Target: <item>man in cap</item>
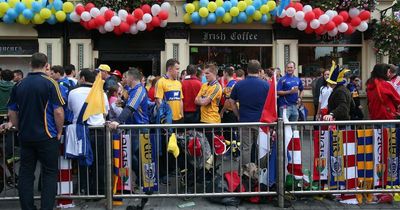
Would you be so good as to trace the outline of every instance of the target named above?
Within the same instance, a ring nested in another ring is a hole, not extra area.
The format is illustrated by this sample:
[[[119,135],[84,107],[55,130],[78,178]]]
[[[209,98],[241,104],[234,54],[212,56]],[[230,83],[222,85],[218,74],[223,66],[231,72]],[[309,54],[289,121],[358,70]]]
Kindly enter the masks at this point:
[[[105,92],[107,92],[109,87],[115,86],[119,85],[118,84],[114,77],[111,76],[111,69],[109,65],[105,64],[100,64],[98,68],[98,69],[100,72],[103,80],[105,80],[104,86],[103,88]]]

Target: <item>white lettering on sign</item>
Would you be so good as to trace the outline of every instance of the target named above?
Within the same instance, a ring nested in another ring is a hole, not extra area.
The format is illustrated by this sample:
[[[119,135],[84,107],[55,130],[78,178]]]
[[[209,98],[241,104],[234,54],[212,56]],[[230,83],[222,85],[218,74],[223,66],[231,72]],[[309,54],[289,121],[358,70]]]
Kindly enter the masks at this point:
[[[314,80],[318,78],[315,77],[304,77],[300,78],[303,84],[304,88],[304,89],[308,90],[312,89],[312,85],[311,85]]]
[[[228,32],[214,32],[216,33],[210,32],[203,32],[203,41],[225,41],[228,39],[227,38],[231,41],[257,41],[258,39],[259,38],[257,33],[245,32],[233,32],[227,36]]]

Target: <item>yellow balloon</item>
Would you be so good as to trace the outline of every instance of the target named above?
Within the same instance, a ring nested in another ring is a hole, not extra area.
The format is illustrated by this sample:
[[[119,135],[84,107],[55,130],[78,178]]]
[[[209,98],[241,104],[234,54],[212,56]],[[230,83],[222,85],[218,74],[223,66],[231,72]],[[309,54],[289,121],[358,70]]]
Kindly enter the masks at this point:
[[[195,5],[191,3],[188,3],[185,7],[187,13],[191,14],[192,13],[195,11]]]
[[[253,18],[252,17],[248,17],[248,20],[247,18],[246,23],[252,23],[253,22]]]
[[[10,8],[9,4],[5,2],[1,2],[0,5],[0,12],[2,13],[6,13],[9,8]]]
[[[269,8],[268,5],[262,5],[260,8],[260,12],[263,14],[265,14],[269,12]]]
[[[235,17],[239,15],[239,9],[236,7],[232,7],[230,10],[230,15],[233,17]]]
[[[262,16],[261,12],[257,10],[256,10],[254,14],[253,13],[253,18],[256,22],[257,21],[261,20]]]
[[[192,3],[195,7],[195,11],[199,10],[200,6],[200,5],[199,1],[193,1],[193,3]]]
[[[220,7],[223,5],[224,1],[222,0],[216,0],[215,2],[219,8]]]
[[[33,0],[25,0],[25,3],[24,3],[27,8],[30,9],[32,8],[32,3],[35,1]]]
[[[273,1],[268,1],[267,4],[269,8],[269,10],[274,10],[276,7],[276,2],[272,0]]]
[[[74,8],[74,5],[70,2],[66,2],[64,3],[62,8],[65,13],[69,13],[73,12]]]
[[[243,1],[239,1],[237,6],[240,12],[241,12],[245,10],[247,6],[246,2]]]
[[[8,2],[9,6],[14,8],[16,5],[16,4],[20,2],[19,0],[8,0]]]
[[[207,7],[210,12],[215,12],[217,8],[217,4],[214,2],[209,2],[209,5],[208,3]]]
[[[63,11],[60,11],[56,12],[55,16],[58,22],[64,22],[66,19],[66,13]]]
[[[199,14],[200,16],[204,18],[208,16],[209,12],[207,8],[203,7],[201,9],[200,7]]]
[[[29,23],[30,21],[25,18],[22,14],[20,14],[17,19],[18,22],[24,25],[30,24]]]
[[[230,14],[229,13],[225,13],[223,17],[223,22],[227,23],[231,22],[232,18]]]
[[[253,1],[251,0],[245,0],[245,3],[248,5],[252,5]]]
[[[5,13],[0,12],[0,18],[2,18],[5,14]]]
[[[54,7],[51,9],[51,13],[54,14],[57,12]]]
[[[35,14],[32,21],[34,24],[42,24],[46,21],[38,14]]]
[[[223,22],[223,18],[222,17],[218,17],[217,20],[216,24],[217,23],[218,24],[222,24]]]
[[[42,10],[41,8],[40,14],[41,18],[46,19],[50,18],[52,13],[51,12],[49,9],[45,8],[43,8]]]
[[[188,13],[186,13],[183,17],[184,23],[187,24],[191,24],[192,22],[191,15]]]

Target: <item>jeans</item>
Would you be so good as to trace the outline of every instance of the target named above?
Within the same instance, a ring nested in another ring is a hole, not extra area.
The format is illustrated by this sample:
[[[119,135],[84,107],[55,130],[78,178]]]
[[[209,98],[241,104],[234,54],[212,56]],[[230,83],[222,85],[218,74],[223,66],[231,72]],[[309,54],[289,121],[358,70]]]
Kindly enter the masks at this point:
[[[41,209],[46,210],[53,210],[55,198],[57,191],[58,162],[60,142],[55,137],[44,141],[30,142],[25,142],[21,141],[20,153],[21,157],[18,186],[18,193],[19,191],[21,209],[26,210],[37,209],[34,205],[33,192],[33,188],[35,176],[36,164],[38,160],[41,162],[41,174],[42,178],[41,195]]]
[[[298,121],[299,114],[298,112],[297,105],[287,105],[286,108],[286,114],[289,121]],[[279,107],[279,117],[282,117],[282,115],[284,107]]]

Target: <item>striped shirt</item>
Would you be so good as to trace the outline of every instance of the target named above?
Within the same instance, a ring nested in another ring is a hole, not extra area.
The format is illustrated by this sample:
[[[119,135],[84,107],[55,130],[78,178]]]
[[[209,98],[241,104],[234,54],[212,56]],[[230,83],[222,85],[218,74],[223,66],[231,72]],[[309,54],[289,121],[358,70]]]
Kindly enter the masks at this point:
[[[137,84],[135,87],[129,90],[129,96],[128,100],[127,105],[128,106],[134,110],[131,118],[127,120],[127,124],[148,124],[149,122],[148,109],[148,98],[146,89],[140,84]]]

